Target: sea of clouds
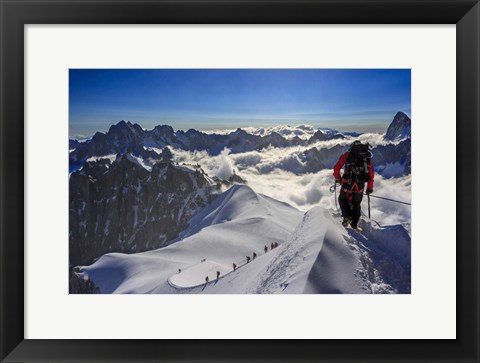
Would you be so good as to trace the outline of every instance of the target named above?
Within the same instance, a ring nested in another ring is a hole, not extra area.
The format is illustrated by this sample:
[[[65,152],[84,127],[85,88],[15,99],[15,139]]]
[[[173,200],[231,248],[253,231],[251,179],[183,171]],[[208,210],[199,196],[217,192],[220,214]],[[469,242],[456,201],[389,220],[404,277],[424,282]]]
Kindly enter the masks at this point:
[[[353,139],[347,138],[342,140],[333,140],[315,143],[307,147],[303,146],[280,148],[269,147],[260,151],[251,151],[243,153],[232,154],[229,149],[224,149],[218,156],[211,156],[205,151],[188,151],[173,149],[174,161],[181,163],[199,164],[208,175],[228,179],[234,172],[242,177],[257,192],[288,203],[301,210],[306,211],[317,205],[336,210],[334,194],[329,191],[334,182],[332,170],[324,170],[314,173],[300,173],[304,166],[301,156],[304,151],[314,146],[318,148],[330,148],[337,144],[344,145],[347,150]],[[371,197],[371,217],[383,225],[403,223],[409,225],[411,218],[411,206],[400,204]],[[410,203],[411,199],[411,176],[387,179],[378,174],[375,176],[374,195],[380,196]],[[368,142],[373,146],[385,144],[382,134],[364,134],[357,138],[364,142]],[[367,198],[365,197],[362,206],[363,211],[367,213]]]

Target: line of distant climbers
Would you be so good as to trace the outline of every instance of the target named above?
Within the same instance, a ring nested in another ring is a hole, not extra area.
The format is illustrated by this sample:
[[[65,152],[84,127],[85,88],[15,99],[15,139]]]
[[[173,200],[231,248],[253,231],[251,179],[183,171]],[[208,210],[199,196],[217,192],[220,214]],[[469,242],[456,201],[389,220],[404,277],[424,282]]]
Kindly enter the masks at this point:
[[[246,260],[243,260],[239,262],[239,264],[245,261],[246,262],[241,265],[237,266],[236,262],[232,264],[233,267],[233,271],[236,271],[237,267],[240,267],[245,265],[256,258],[257,254],[253,251],[252,258],[250,256],[246,256]],[[278,247],[279,246],[278,242],[272,242],[270,246],[270,250],[272,250]],[[220,271],[216,271],[216,275],[217,281],[220,277]],[[205,284],[208,284],[210,280],[208,276],[208,274],[205,279]],[[265,254],[268,253],[268,246],[266,245],[265,244],[264,249]],[[200,260],[201,263],[206,262],[206,258]],[[183,272],[182,271],[179,267],[178,272],[179,273]]]
[[[242,266],[249,263],[250,261],[255,259],[257,256],[257,255],[254,251],[251,259],[250,256],[246,256],[246,264],[245,262]],[[277,247],[278,247],[278,243],[277,242],[273,242],[270,247],[271,249],[272,250]],[[265,244],[264,248],[264,252],[266,253],[268,252],[268,248]],[[235,271],[237,267],[237,266],[234,262],[233,264],[233,271]],[[244,260],[240,261],[243,262],[243,261]]]

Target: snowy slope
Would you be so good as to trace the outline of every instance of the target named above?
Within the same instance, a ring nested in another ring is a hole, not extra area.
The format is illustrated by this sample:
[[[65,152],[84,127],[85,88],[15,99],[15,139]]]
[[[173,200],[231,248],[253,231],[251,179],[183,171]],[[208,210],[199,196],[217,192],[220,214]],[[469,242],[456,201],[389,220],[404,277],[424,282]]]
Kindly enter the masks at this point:
[[[334,218],[330,211],[320,207],[316,207],[306,213],[288,241],[273,251],[261,256],[254,261],[202,289],[193,289],[192,292],[215,293],[277,293],[300,294],[319,293],[323,294],[336,293],[410,293],[410,236],[402,226],[375,227],[371,223],[362,221],[362,233],[341,227],[340,218]]]
[[[217,279],[217,272],[222,276],[232,271],[232,267],[217,263],[217,262],[205,260],[184,270],[179,270],[179,272],[168,279],[169,284],[176,288],[188,288],[200,286],[205,284],[207,276],[211,280]]]
[[[103,293],[146,293],[150,292],[167,293],[177,292],[170,286],[167,280],[181,269],[185,270],[200,263],[204,259],[230,267],[235,263],[239,266],[244,263],[247,255],[251,257],[254,251],[261,256],[265,245],[269,246],[274,242],[282,243],[287,240],[302,217],[302,213],[285,203],[279,202],[254,192],[250,187],[243,185],[234,185],[192,220],[190,226],[177,241],[164,248],[147,252],[129,255],[115,253],[102,256],[92,265],[81,268],[83,278],[90,277]]]
[[[410,237],[402,226],[394,226],[375,228],[370,222],[361,222],[362,232],[342,228],[339,219],[335,219],[330,212],[320,207],[316,207],[305,214],[304,218],[293,234],[291,239],[279,249],[277,258],[267,266],[256,288],[256,293],[363,293],[410,292]],[[403,276],[398,270],[402,270]]]
[[[288,205],[256,193],[250,187],[237,185],[229,189],[212,204],[200,212],[180,238],[167,247],[152,251],[132,255],[116,254],[104,255],[92,265],[80,268],[81,276],[91,278],[103,293],[301,293],[410,293],[410,236],[402,225],[379,227],[365,221],[360,222],[362,232],[342,228],[338,214],[334,216],[331,211],[317,206],[304,214]],[[279,242],[279,247],[265,253],[263,249],[266,244],[270,248],[271,242]],[[253,251],[259,256],[247,264],[244,256],[252,256]],[[237,263],[237,270],[233,272],[232,263]],[[210,280],[209,284],[204,284],[206,275]],[[216,271],[220,271],[220,278],[216,280]]]

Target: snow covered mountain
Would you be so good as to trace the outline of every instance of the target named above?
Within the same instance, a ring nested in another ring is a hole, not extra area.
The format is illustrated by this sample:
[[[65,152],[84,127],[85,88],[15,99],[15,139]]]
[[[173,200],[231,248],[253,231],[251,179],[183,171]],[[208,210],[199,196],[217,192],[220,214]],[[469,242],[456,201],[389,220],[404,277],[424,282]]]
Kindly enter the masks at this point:
[[[265,127],[249,127],[243,128],[247,133],[260,136],[266,136],[273,133],[281,135],[284,139],[290,140],[294,139],[301,144],[309,140],[319,131],[323,134],[337,138],[341,138],[343,134],[336,130],[329,128],[319,128],[309,125],[296,125],[292,126],[288,125],[277,125],[279,126]],[[215,130],[206,133],[228,134],[236,130]],[[359,137],[359,134],[355,135]]]
[[[389,126],[385,135],[385,140],[394,141],[402,140],[411,137],[411,120],[406,114],[402,112],[398,112]]]
[[[306,134],[308,138],[302,139],[296,135],[292,138],[287,138],[274,131],[263,134],[250,133],[240,128],[226,134],[207,133],[191,129],[185,132],[181,130],[175,132],[172,127],[164,125],[158,126],[151,130],[143,130],[141,126],[120,120],[118,124],[111,126],[107,133],[97,132],[91,139],[81,143],[74,140],[70,140],[70,149],[69,160],[70,166],[79,168],[88,158],[128,152],[144,159],[158,159],[158,154],[154,151],[169,146],[176,149],[192,151],[197,150],[205,150],[211,155],[218,155],[224,148],[228,148],[232,153],[260,150],[269,146],[284,148],[290,146],[306,145],[321,140],[328,140],[345,138],[338,131],[330,129],[317,129],[312,133]]]
[[[404,176],[411,174],[411,120],[403,112],[398,112],[389,126],[383,139],[396,142],[389,142],[383,145],[378,145],[372,148],[372,160],[375,168],[375,172],[387,178]],[[313,147],[304,151],[302,157],[305,164],[304,168],[300,170],[301,173],[310,172],[317,172],[324,169],[332,169],[336,162],[343,153],[348,150],[349,144],[338,144],[333,146],[320,148]]]
[[[192,217],[215,198],[225,186],[229,186],[232,182],[209,178],[199,166],[177,165],[168,161],[167,157],[151,166],[145,165],[144,161],[130,153],[117,155],[113,160],[106,158],[85,162],[82,169],[71,174],[69,185],[70,198],[69,215],[69,252],[71,265],[91,263],[93,259],[109,252],[117,252],[134,253],[164,246],[166,242],[174,238],[187,227]]]
[[[392,144],[380,145],[372,149],[372,160],[374,161],[375,171],[386,178],[397,177],[411,174],[411,139],[408,138],[397,144]]]
[[[411,173],[411,139],[406,139],[397,144],[390,143],[385,145],[378,145],[372,149],[372,159],[374,166],[375,172],[387,178],[408,175]],[[314,147],[307,150],[303,153],[303,160],[306,162],[303,169],[297,169],[297,173],[317,172],[324,169],[332,169],[335,164],[343,153],[348,150],[349,145],[336,145],[329,148],[322,148],[318,149]]]
[[[69,252],[71,272],[71,292],[140,293],[373,293],[386,292],[406,293],[410,291],[410,233],[400,223],[408,227],[410,214],[396,205],[377,203],[374,218],[392,225],[380,227],[361,221],[362,233],[346,230],[340,224],[337,212],[313,206],[333,207],[333,195],[327,191],[332,182],[331,170],[338,159],[354,140],[371,143],[375,172],[383,177],[376,178],[375,191],[387,197],[402,192],[406,201],[410,196],[411,151],[410,118],[399,111],[385,134],[368,134],[340,133],[336,130],[279,126],[265,129],[238,129],[223,133],[209,133],[195,130],[175,131],[169,126],[158,126],[151,130],[144,130],[138,125],[123,121],[110,127],[108,133],[96,133],[89,141],[70,141],[70,159]],[[246,257],[254,254],[258,256],[247,264]],[[302,209],[301,211],[276,199],[280,199]],[[250,187],[233,184],[244,183],[248,179]],[[205,286],[206,275],[211,281]],[[280,246],[271,249],[276,241]]]
[[[191,152],[206,151],[209,156],[217,156],[224,150],[228,150],[232,155],[264,150],[269,147],[278,148],[287,148],[299,154],[302,164],[297,163],[294,172],[298,174],[317,172],[326,168],[331,168],[342,153],[347,150],[349,144],[359,138],[359,134],[341,133],[332,129],[316,129],[308,125],[294,126],[278,126],[270,128],[253,128],[239,129],[226,133],[207,133],[191,129],[185,132],[180,130],[175,132],[171,126],[157,126],[151,130],[144,130],[137,124],[122,121],[112,126],[106,134],[97,132],[92,139],[81,143],[71,139],[70,146],[70,171],[77,170],[87,161],[128,152],[142,160],[145,165],[152,165],[159,160],[163,159],[166,153],[176,152],[187,151]],[[403,112],[397,112],[385,135],[373,149],[374,163],[377,172],[387,177],[396,177],[410,174],[410,148],[411,121]],[[294,150],[295,147],[304,147],[303,151]]]
[[[410,235],[401,225],[380,228],[367,222],[361,222],[362,232],[345,230],[332,212],[317,206],[304,214],[291,206],[254,192],[249,186],[234,185],[196,215],[186,230],[166,247],[151,251],[129,255],[118,253],[105,254],[89,266],[79,266],[75,268],[75,276],[82,281],[91,281],[100,293],[314,293],[410,293]],[[247,264],[246,256],[252,256],[255,251],[258,256]],[[270,248],[275,241],[280,245],[276,248]],[[233,262],[238,266],[234,271]],[[217,280],[217,270],[221,274]]]

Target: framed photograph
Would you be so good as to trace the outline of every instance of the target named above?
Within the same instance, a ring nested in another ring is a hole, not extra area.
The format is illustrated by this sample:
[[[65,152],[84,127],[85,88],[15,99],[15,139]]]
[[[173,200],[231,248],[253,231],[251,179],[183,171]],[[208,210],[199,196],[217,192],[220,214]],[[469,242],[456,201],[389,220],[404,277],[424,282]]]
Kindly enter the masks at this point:
[[[282,2],[56,1],[7,1],[2,1],[1,106],[1,309],[0,360],[7,362],[30,361],[384,361],[479,362],[478,288],[479,284],[478,193],[480,52],[480,6],[477,1]]]

